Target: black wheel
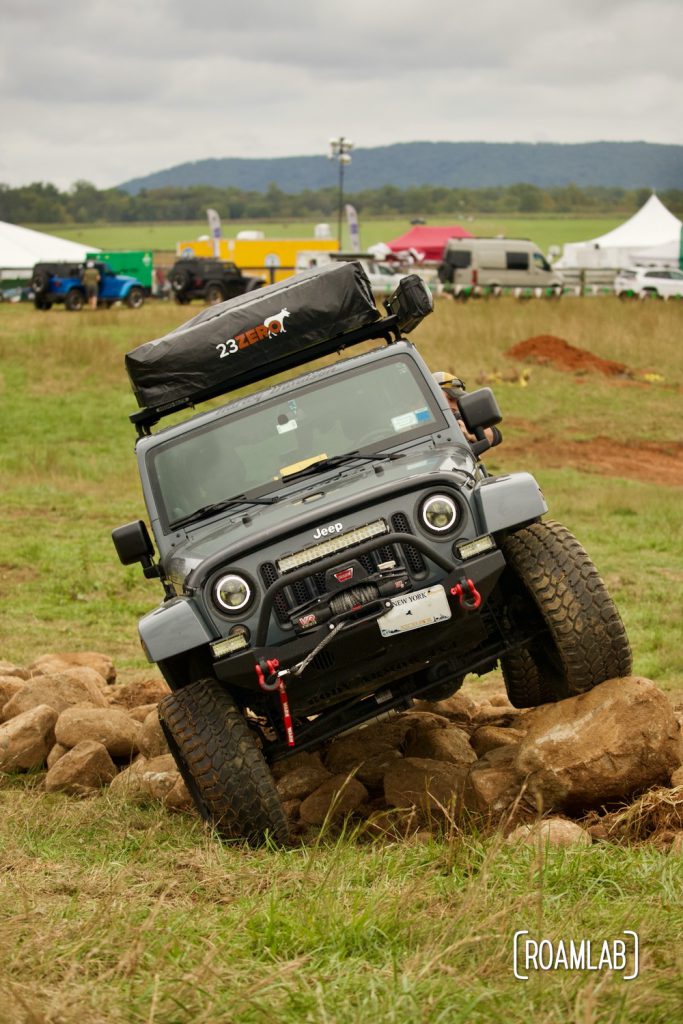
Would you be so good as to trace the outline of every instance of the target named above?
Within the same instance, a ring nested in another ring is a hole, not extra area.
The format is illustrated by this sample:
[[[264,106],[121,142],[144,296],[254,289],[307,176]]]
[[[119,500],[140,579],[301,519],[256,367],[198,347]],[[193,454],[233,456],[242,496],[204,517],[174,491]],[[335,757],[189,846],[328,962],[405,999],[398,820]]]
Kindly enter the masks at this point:
[[[49,310],[52,306],[52,302],[48,301],[45,297],[37,294],[34,300],[34,305],[36,309],[43,310]]]
[[[174,292],[179,293],[185,290],[189,287],[191,280],[191,276],[189,270],[185,269],[178,269],[171,272],[169,279],[170,284]]]
[[[529,645],[503,656],[501,665],[510,701],[515,707],[532,707],[587,691],[607,679],[629,675],[631,671],[631,651],[622,621],[604,583],[586,552],[572,534],[558,522],[546,521],[533,524],[509,536],[502,545],[508,566],[507,573],[509,612],[512,620],[538,628],[539,633]]]
[[[182,305],[190,304],[191,299],[189,295],[183,293],[179,293],[175,292],[174,295],[175,302]]]
[[[79,311],[83,308],[85,301],[84,293],[79,288],[73,288],[67,292],[64,302],[66,309],[70,311]]]
[[[33,275],[30,284],[34,292],[38,295],[46,291],[47,291],[49,283],[49,274],[44,270],[36,270]],[[37,307],[41,309],[46,307]]]
[[[133,286],[128,293],[125,301],[128,307],[134,309],[141,308],[144,303],[144,292],[142,288],[137,286]]]
[[[226,297],[223,287],[218,282],[212,282],[207,285],[204,294],[206,303],[210,305],[214,305],[224,301]]]
[[[285,842],[289,834],[287,819],[268,766],[243,715],[231,697],[215,679],[206,678],[165,696],[159,705],[160,722],[180,772],[202,817],[213,825],[222,837],[228,838],[245,837],[252,843],[262,843],[267,835],[279,842]]]

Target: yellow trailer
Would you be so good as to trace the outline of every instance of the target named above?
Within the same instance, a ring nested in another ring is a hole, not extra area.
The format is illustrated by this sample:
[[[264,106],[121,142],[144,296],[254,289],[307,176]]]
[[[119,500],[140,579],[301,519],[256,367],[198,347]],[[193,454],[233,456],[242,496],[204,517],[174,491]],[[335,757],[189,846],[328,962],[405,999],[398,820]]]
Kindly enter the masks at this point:
[[[306,267],[314,265],[316,252],[324,253],[335,252],[339,249],[338,241],[332,238],[266,239],[232,239],[220,238],[219,243],[218,259],[234,262],[245,273],[263,277],[268,284],[285,279],[303,268],[301,254],[305,254]],[[177,256],[181,258],[193,257],[212,258],[214,254],[213,239],[203,239],[178,242],[176,248]]]

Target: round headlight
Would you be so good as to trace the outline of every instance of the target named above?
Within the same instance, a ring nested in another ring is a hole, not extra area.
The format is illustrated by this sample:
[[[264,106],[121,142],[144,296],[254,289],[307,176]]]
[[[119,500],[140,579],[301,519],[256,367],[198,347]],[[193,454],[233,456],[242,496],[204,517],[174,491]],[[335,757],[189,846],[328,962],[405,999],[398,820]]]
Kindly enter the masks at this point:
[[[425,526],[430,530],[436,532],[446,532],[453,528],[458,518],[458,507],[454,500],[447,495],[437,494],[429,497],[422,506],[421,515]]]
[[[229,612],[239,612],[249,604],[252,596],[252,590],[248,583],[240,576],[230,574],[220,578],[214,586],[214,597],[220,609]]]

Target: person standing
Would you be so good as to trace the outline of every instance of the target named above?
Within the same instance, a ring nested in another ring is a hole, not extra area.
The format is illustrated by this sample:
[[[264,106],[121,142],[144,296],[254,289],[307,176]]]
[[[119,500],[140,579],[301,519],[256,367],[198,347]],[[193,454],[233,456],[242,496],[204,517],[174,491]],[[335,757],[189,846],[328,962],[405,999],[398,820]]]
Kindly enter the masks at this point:
[[[99,283],[100,285],[101,276],[100,272],[93,261],[88,261],[82,273],[82,282],[85,290],[89,308],[97,310]]]

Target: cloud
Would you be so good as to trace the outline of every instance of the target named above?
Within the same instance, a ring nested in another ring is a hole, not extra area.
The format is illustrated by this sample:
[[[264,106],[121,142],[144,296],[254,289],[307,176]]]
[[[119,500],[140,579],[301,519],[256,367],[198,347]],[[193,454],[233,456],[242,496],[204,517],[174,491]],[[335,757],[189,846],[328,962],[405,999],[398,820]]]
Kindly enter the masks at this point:
[[[129,0],[108,4],[71,0],[67,12],[53,2],[4,0],[0,56],[0,117],[3,128],[0,179],[12,183],[51,179],[62,186],[82,177],[104,186],[188,160],[227,156],[267,156],[325,152],[327,137],[343,132],[364,146],[419,139],[504,141],[630,139],[681,143],[680,119],[675,114],[682,76],[679,48],[683,10],[678,0],[577,0],[560,6],[544,0],[486,0],[467,6],[443,0],[374,0],[331,0],[285,4],[280,0],[162,0],[145,6]]]

